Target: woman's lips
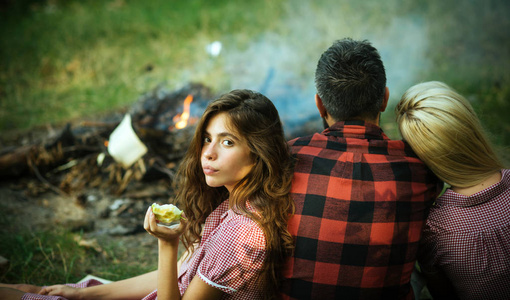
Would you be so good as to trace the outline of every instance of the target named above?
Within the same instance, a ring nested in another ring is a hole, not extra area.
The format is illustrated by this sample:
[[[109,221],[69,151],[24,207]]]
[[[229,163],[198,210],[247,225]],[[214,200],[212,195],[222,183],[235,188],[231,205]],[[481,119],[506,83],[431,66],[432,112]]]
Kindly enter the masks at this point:
[[[215,169],[209,166],[204,166],[203,169],[204,174],[207,175],[211,175],[217,172],[218,170]]]

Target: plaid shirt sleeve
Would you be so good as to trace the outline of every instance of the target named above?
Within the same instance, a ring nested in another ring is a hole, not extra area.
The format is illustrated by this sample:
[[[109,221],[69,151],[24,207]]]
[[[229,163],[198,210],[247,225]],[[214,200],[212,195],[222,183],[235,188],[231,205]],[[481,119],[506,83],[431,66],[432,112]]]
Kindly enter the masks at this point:
[[[366,126],[351,126],[349,135],[343,136],[335,132],[328,134],[316,134],[310,137],[297,139],[290,142],[292,150],[298,160],[294,174],[292,192],[296,205],[296,212],[289,222],[289,229],[296,238],[296,246],[294,255],[286,266],[283,293],[295,299],[334,299],[343,297],[347,299],[411,299],[410,278],[416,257],[416,253],[427,212],[427,207],[434,199],[438,191],[438,180],[402,141],[391,141],[381,133],[378,138],[370,139]]]

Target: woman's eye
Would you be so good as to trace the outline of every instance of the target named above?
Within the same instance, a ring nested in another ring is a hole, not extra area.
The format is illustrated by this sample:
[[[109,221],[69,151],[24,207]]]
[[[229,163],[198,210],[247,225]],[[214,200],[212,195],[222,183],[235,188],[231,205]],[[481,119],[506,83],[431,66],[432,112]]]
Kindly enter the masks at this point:
[[[222,143],[224,146],[233,146],[234,143],[232,141],[228,140],[223,140]]]
[[[204,137],[203,141],[205,142],[203,143],[210,143],[211,141],[212,140],[208,137]]]

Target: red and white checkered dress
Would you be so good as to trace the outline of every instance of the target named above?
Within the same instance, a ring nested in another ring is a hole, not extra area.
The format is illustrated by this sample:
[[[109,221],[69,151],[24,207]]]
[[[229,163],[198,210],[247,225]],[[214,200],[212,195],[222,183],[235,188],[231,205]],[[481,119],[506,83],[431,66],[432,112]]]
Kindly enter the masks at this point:
[[[200,245],[195,250],[189,260],[185,260],[180,269],[178,281],[180,292],[183,294],[195,276],[199,276],[206,283],[225,292],[224,299],[262,299],[265,291],[256,284],[257,276],[262,268],[266,253],[266,247],[265,236],[258,224],[249,218],[230,209],[228,200],[226,200],[211,213],[206,220]],[[30,294],[25,294],[21,300],[66,300],[61,297]],[[145,300],[157,300],[157,291],[155,290],[142,299]],[[93,281],[89,281],[79,285],[71,285],[77,287],[84,287],[101,283]],[[248,203],[249,210],[254,209]]]
[[[437,201],[437,205],[431,209],[424,232],[422,248],[419,259],[424,268],[429,271],[440,270],[446,274],[453,284],[460,299],[510,299],[510,170],[502,170],[502,177],[501,181],[484,190],[470,196],[465,196],[448,189]]]
[[[206,283],[223,291],[228,295],[227,299],[258,299],[263,298],[263,291],[256,283],[257,276],[262,268],[266,253],[266,246],[265,237],[261,228],[254,221],[243,215],[239,214],[228,208],[228,200],[226,200],[206,219],[201,242],[199,246],[194,252],[190,260],[186,260],[181,267],[179,277],[179,287],[182,295],[195,276],[199,276]],[[248,209],[254,209],[248,205]]]

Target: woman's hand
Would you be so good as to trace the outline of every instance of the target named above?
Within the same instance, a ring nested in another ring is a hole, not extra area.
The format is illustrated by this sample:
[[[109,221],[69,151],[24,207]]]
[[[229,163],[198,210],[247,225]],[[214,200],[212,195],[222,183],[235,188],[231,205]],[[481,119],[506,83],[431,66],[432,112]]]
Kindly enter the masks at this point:
[[[150,234],[158,238],[158,273],[157,277],[158,299],[181,299],[181,297],[177,281],[177,255],[180,235],[183,233],[186,227],[186,222],[181,218],[180,223],[176,228],[170,228],[163,226],[158,226],[156,218],[152,210],[152,207],[148,207],[144,221],[144,229]]]
[[[149,207],[146,213],[144,221],[144,229],[150,234],[158,238],[160,242],[174,243],[178,243],[179,237],[184,231],[186,227],[186,221],[181,218],[179,226],[177,226],[174,228],[169,228],[165,226],[158,226],[157,224],[158,222],[153,212],[151,207]]]
[[[80,295],[79,293],[80,289],[71,287],[66,285],[55,285],[51,286],[48,286],[43,288],[43,289],[38,293],[42,295],[59,296],[66,298],[70,300],[76,300],[80,299]]]

